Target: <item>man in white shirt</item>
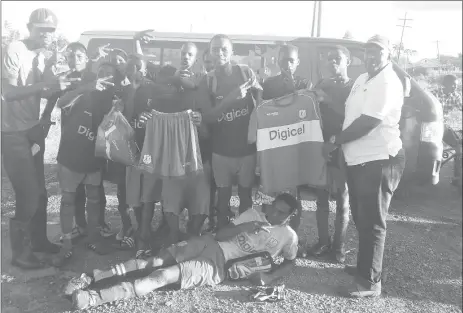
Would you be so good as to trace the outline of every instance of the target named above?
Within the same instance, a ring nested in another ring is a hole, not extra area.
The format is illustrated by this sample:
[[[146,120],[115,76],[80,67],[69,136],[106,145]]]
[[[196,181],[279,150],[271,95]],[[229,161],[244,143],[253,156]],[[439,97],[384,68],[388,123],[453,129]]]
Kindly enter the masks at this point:
[[[324,153],[328,160],[331,152],[341,145],[344,153],[347,166],[348,185],[351,209],[352,214],[359,236],[359,246],[356,267],[346,266],[346,272],[356,276],[356,282],[353,287],[348,290],[348,294],[353,297],[373,297],[381,295],[381,278],[382,264],[386,231],[386,219],[391,199],[400,181],[405,165],[405,157],[400,136],[399,123],[404,97],[403,87],[401,81],[395,73],[390,62],[391,56],[388,38],[377,35],[368,40],[366,45],[365,58],[367,73],[363,74],[358,77],[346,102],[346,113],[342,132],[330,138],[329,142],[325,144]]]
[[[259,285],[266,285],[290,272],[297,254],[298,244],[298,237],[296,233],[289,225],[290,221],[301,209],[300,202],[291,195],[286,193],[277,196],[272,205],[268,206],[264,213],[260,210],[253,208],[248,209],[230,224],[220,229],[215,238],[211,235],[204,235],[200,237],[195,237],[186,242],[181,242],[161,251],[158,255],[147,260],[134,259],[102,271],[95,269],[92,274],[82,274],[80,278],[72,278],[65,290],[65,295],[72,295],[74,309],[83,309],[105,303],[137,296],[142,296],[167,285],[179,283],[182,289],[219,284],[226,279],[225,265],[228,261],[262,252],[268,252],[274,258],[281,255],[285,258],[284,262],[272,271],[268,273],[254,273],[248,279],[253,283]],[[125,281],[100,290],[92,288],[94,283],[110,278],[126,276],[128,274],[142,273],[143,277],[135,280],[125,279]]]

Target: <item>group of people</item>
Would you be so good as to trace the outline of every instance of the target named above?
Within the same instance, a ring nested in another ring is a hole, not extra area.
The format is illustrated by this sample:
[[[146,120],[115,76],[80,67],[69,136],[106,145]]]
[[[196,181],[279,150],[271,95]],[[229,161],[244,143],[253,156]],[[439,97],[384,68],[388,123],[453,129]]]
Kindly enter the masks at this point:
[[[113,48],[107,56],[104,47],[100,49],[98,57],[93,59],[81,43],[76,42],[68,44],[66,56],[70,71],[63,74],[53,72],[42,55],[57,25],[57,17],[49,9],[38,9],[31,14],[28,25],[30,37],[7,46],[2,67],[2,154],[5,168],[16,195],[15,217],[10,219],[10,234],[13,264],[26,270],[44,266],[32,252],[51,253],[53,265],[61,266],[71,259],[76,237],[87,236],[86,247],[100,255],[111,252],[104,238],[112,235],[104,215],[106,206],[103,179],[116,183],[122,227],[116,237],[121,248],[136,248],[134,259],[103,270],[96,269],[70,280],[64,294],[71,296],[75,307],[81,309],[121,299],[144,295],[165,285],[176,284],[188,288],[221,283],[226,277],[226,264],[233,260],[267,251],[272,257],[283,256],[285,260],[270,272],[253,274],[249,278],[254,284],[265,285],[290,272],[299,250],[297,231],[301,216],[301,204],[291,193],[280,193],[270,205],[253,206],[252,189],[256,183],[256,143],[247,141],[251,112],[263,101],[288,95],[297,90],[311,88],[317,97],[323,124],[323,154],[328,165],[330,188],[318,190],[317,213],[318,243],[309,251],[316,256],[331,254],[340,264],[345,262],[345,241],[350,209],[360,238],[356,266],[346,266],[346,271],[357,279],[347,293],[353,297],[368,297],[381,295],[381,273],[386,230],[386,218],[392,196],[400,181],[405,165],[405,157],[400,137],[399,124],[404,97],[403,85],[392,68],[389,41],[383,36],[374,36],[366,44],[365,59],[367,71],[354,81],[346,73],[351,60],[349,49],[339,45],[329,52],[327,65],[333,75],[312,86],[308,81],[294,76],[299,63],[298,47],[291,45],[282,46],[277,60],[282,73],[260,83],[249,66],[232,64],[233,43],[227,35],[216,35],[210,40],[209,49],[199,56],[194,42],[182,45],[180,69],[164,65],[157,74],[149,73],[140,48],[134,56]],[[122,112],[135,131],[135,139],[141,151],[147,135],[156,140],[156,135],[146,128],[155,111],[169,114],[192,110],[191,118],[197,129],[203,172],[180,179],[163,178],[135,167],[128,167],[95,157],[95,140],[98,126],[115,103],[123,103]],[[61,245],[52,244],[46,236],[47,196],[44,175],[44,142],[50,125],[51,113],[55,106],[61,109],[61,137],[57,160],[61,198],[60,217],[62,234]],[[161,202],[166,245],[156,253],[150,248],[151,226],[155,204]],[[180,242],[179,215],[186,207],[189,215],[187,230],[190,240]],[[336,225],[332,243],[328,223],[330,194],[336,202]],[[235,219],[229,207],[233,184],[238,184],[239,214]],[[119,276],[120,281],[102,289],[94,285],[97,281]],[[218,222],[206,233],[201,233],[206,218],[213,220],[215,214]],[[193,73],[192,68],[199,57],[203,60],[205,73]],[[141,31],[133,38],[138,42],[150,39]],[[129,207],[134,210],[137,228],[130,222]],[[40,118],[40,99],[46,99],[47,104]],[[130,278],[133,273],[143,273],[142,277]],[[98,62],[96,75],[90,70]]]

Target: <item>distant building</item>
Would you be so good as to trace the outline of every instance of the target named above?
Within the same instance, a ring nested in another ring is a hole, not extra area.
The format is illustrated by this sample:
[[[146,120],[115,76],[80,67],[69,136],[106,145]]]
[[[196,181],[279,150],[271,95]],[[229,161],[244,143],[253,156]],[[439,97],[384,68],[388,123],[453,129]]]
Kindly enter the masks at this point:
[[[448,71],[452,71],[456,70],[456,68],[453,64],[449,63],[442,64],[436,59],[428,59],[426,58],[412,64],[412,68],[422,68],[428,70],[437,70]]]

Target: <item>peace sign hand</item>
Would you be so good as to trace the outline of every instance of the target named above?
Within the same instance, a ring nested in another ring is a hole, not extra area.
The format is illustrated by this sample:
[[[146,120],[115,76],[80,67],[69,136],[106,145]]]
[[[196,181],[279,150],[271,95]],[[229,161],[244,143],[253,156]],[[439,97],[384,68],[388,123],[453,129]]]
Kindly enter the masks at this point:
[[[149,30],[145,30],[138,32],[134,35],[134,39],[142,41],[143,43],[147,43],[155,38],[154,37],[154,36],[150,34],[150,33],[154,31],[153,29],[147,29]]]
[[[114,83],[107,81],[113,78],[113,76],[107,76],[109,77],[100,78],[87,84],[83,86],[84,89],[88,91],[97,90],[101,91],[106,89],[109,86],[114,86]]]
[[[102,46],[98,47],[98,57],[103,58],[105,58],[112,50],[111,48],[107,48],[110,46],[110,43],[109,43]]]

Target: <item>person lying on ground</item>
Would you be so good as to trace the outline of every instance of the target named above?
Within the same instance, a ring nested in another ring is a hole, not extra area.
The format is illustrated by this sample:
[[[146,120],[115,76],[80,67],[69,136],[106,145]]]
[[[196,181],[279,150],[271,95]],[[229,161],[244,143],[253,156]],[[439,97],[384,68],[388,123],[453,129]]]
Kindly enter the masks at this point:
[[[162,287],[172,284],[180,284],[181,289],[220,284],[226,279],[225,266],[227,261],[261,252],[269,252],[272,257],[283,256],[285,261],[270,273],[256,273],[249,278],[252,283],[259,285],[266,285],[287,274],[292,270],[297,253],[298,236],[288,224],[301,205],[291,194],[280,194],[267,209],[265,214],[254,208],[247,210],[242,214],[231,224],[223,228],[216,234],[215,238],[211,235],[196,237],[186,242],[181,242],[166,249],[161,250],[159,254],[146,260],[130,260],[106,270],[95,269],[92,274],[83,274],[78,278],[72,278],[65,288],[65,295],[72,295],[73,307],[77,309],[83,309],[118,300],[142,296]],[[94,288],[96,282],[115,277],[125,280],[100,289]],[[143,274],[143,277],[136,279],[124,279],[126,274]]]

